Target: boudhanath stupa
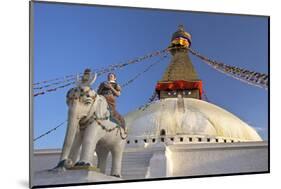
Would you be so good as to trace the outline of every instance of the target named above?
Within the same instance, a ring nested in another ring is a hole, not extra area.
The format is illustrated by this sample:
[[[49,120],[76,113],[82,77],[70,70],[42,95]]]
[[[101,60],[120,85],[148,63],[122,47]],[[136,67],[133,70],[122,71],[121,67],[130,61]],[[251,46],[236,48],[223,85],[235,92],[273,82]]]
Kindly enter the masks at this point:
[[[178,30],[172,35],[171,42],[171,47],[181,47],[179,48],[171,48],[170,52],[172,56],[170,63],[160,79],[156,84],[155,90],[159,99],[153,102],[145,108],[138,109],[125,115],[125,118],[128,129],[128,136],[122,162],[122,180],[137,179],[143,179],[173,177],[202,176],[209,175],[264,172],[268,171],[268,142],[262,140],[256,130],[240,119],[228,111],[212,103],[202,100],[202,90],[203,84],[198,75],[189,57],[188,48],[191,44],[191,35],[184,30],[183,26],[179,26]],[[35,150],[33,160],[33,168],[35,172],[51,168],[57,164],[61,149],[51,149],[43,150]],[[114,179],[98,173],[94,180],[88,180],[89,182],[108,181]],[[108,162],[107,168],[109,176],[110,164]],[[40,182],[46,183],[41,178]],[[93,162],[96,162],[96,158],[93,158]],[[111,157],[107,160],[110,161]]]

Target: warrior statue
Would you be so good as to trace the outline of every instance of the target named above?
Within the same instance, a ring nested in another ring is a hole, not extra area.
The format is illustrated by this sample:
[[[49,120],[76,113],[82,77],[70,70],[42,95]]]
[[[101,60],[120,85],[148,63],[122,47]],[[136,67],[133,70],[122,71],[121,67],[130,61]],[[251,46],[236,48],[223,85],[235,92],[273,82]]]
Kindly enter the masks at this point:
[[[109,73],[108,76],[108,80],[106,81],[101,83],[98,89],[97,93],[104,96],[106,99],[109,106],[112,121],[115,122],[123,128],[125,129],[125,121],[123,117],[117,112],[116,107],[116,97],[120,96],[121,92],[121,88],[119,84],[118,86],[116,75],[113,73]]]

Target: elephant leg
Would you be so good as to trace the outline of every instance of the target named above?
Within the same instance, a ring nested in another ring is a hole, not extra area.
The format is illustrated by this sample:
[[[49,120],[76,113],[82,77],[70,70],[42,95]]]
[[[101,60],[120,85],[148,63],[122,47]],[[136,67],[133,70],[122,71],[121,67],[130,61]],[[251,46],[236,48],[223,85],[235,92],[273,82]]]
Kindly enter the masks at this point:
[[[121,168],[122,164],[123,150],[117,147],[118,148],[116,148],[111,151],[112,155],[112,162],[111,175],[117,177],[121,177]]]
[[[82,148],[80,148],[82,143],[82,139],[83,131],[79,131],[79,133],[78,131],[75,137],[74,142],[71,149],[70,153],[69,158],[73,163],[74,165],[78,160],[78,158],[80,154],[80,149]]]
[[[76,133],[78,130],[77,110],[78,102],[76,99],[73,103],[73,105],[69,108],[68,113],[68,123],[63,146],[62,151],[60,158],[60,162],[58,163],[57,168],[66,166],[65,165],[65,162],[68,160],[69,156],[74,140]]]
[[[73,167],[73,166],[77,160],[79,155],[81,143],[82,141],[82,133],[79,131],[77,131],[70,149],[68,158],[60,161],[58,165],[53,169],[56,170],[61,169],[65,170],[65,168],[69,168]]]
[[[102,136],[104,131],[101,130],[97,125],[93,124],[88,126],[87,127],[84,132],[84,135],[82,141],[82,147],[80,160],[78,164],[79,165],[92,165],[92,163],[91,163],[94,156],[95,148],[96,150],[96,145],[99,140]]]
[[[98,163],[97,167],[99,168],[101,172],[105,174],[106,172],[106,165],[107,159],[109,152],[109,150],[105,147],[98,144],[96,150],[97,155],[98,159]]]

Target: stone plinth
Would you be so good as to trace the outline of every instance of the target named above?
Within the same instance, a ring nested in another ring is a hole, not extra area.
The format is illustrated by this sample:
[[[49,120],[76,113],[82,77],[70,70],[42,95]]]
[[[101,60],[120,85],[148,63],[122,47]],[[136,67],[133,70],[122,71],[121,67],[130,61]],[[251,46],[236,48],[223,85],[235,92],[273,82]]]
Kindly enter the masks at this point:
[[[123,180],[120,178],[105,175],[101,173],[95,171],[81,170],[69,170],[63,171],[57,172],[59,171],[52,171],[44,170],[42,171],[36,171],[34,174],[33,186],[50,185],[65,184],[80,183],[97,182],[110,181]]]

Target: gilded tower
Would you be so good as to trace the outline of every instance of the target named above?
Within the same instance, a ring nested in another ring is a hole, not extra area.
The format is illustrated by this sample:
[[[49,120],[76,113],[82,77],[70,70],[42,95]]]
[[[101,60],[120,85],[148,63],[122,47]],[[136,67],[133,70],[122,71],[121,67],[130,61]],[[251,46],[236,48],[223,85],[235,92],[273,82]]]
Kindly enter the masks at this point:
[[[202,82],[199,78],[197,73],[189,57],[188,53],[188,49],[191,44],[191,35],[185,31],[183,25],[179,25],[178,29],[172,36],[170,46],[169,46],[172,57],[171,61],[160,81],[158,81],[156,87],[156,91],[160,99],[167,98],[177,98],[177,97],[201,99],[202,93]]]

